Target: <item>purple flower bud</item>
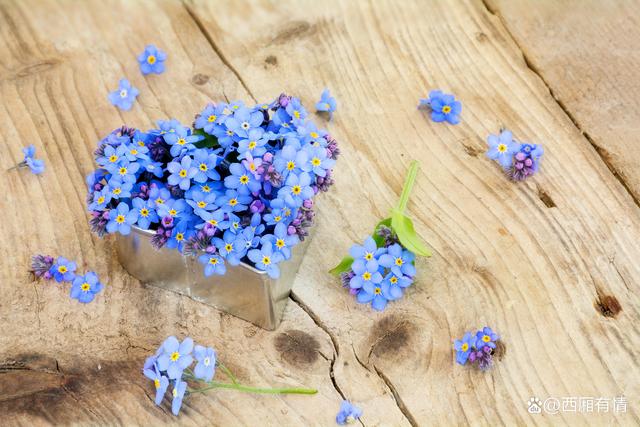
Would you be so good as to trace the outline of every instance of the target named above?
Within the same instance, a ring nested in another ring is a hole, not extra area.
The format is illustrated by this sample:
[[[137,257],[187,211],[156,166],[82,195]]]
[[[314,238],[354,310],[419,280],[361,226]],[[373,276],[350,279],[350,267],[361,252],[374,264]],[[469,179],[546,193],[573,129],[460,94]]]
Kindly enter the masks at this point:
[[[260,200],[258,199],[253,201],[250,205],[250,209],[251,213],[262,213],[265,209],[265,204]]]
[[[212,254],[216,253],[216,247],[212,245],[206,248],[206,252],[210,254]]]
[[[311,199],[307,199],[303,201],[303,206],[308,209],[312,208],[313,206],[313,200]]]
[[[291,235],[296,234],[296,228],[294,226],[290,225],[289,224],[287,231],[288,235]]]
[[[526,160],[525,158],[524,164],[525,166],[530,167],[532,166],[533,162],[531,158],[527,158]]]
[[[278,100],[278,104],[282,107],[285,108],[288,104],[291,98],[284,93],[283,93],[279,96]]]
[[[516,169],[520,170],[524,168],[524,163],[518,162],[514,164],[515,169]]]
[[[263,162],[266,162],[271,163],[273,159],[273,154],[269,152],[268,152],[263,155]]]
[[[520,152],[519,152],[514,156],[517,161],[521,162],[525,160],[526,156],[524,153]]]

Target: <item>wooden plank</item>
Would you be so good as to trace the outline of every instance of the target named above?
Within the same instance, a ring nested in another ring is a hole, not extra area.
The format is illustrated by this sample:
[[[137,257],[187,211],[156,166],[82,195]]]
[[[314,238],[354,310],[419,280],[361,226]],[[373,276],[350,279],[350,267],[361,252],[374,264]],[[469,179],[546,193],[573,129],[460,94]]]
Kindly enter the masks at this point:
[[[10,154],[1,159],[4,169],[20,158],[20,148],[33,141],[48,163],[47,173],[39,179],[25,173],[0,174],[3,189],[0,252],[0,325],[13,325],[0,336],[0,409],[7,424],[201,424],[330,425],[342,394],[364,408],[364,425],[424,424],[605,423],[638,424],[638,299],[640,218],[636,205],[526,64],[502,24],[479,2],[282,2],[186,3],[123,2],[0,2],[0,140]],[[92,238],[86,225],[84,175],[94,167],[91,153],[98,138],[123,121],[143,127],[168,116],[187,121],[209,99],[270,99],[283,90],[299,95],[310,106],[328,84],[339,99],[339,111],[327,128],[342,142],[343,154],[336,171],[336,187],[320,201],[319,224],[280,330],[268,333],[185,298],[139,285],[116,262],[111,241]],[[407,296],[380,314],[356,303],[326,271],[390,209],[401,187],[405,167],[415,157],[424,165],[410,205],[419,232],[434,250],[434,258],[419,261],[420,277]],[[312,385],[321,389],[317,396],[273,397],[227,394],[193,397],[178,420],[151,404],[151,387],[138,372],[142,361],[166,335],[174,333],[212,344],[246,383]],[[62,285],[33,283],[26,273],[29,255],[39,252],[66,255],[99,273],[108,286],[97,303],[83,308],[68,299]],[[506,124],[517,136],[546,145],[542,172],[527,184],[509,184],[494,165],[482,156],[485,136]],[[484,374],[454,365],[450,342],[467,330],[489,324],[501,333],[507,350],[493,372]],[[630,400],[627,414],[531,416],[525,411],[528,397],[613,396],[624,394]],[[464,102],[463,123],[456,127],[432,123],[414,108],[419,97],[435,86],[455,92]],[[134,56],[148,42],[156,43],[170,53],[168,71],[161,76],[141,77]],[[143,92],[132,112],[120,113],[109,105],[105,94],[124,74]],[[293,329],[305,334],[299,345],[276,345]]]
[[[640,66],[640,6],[637,1],[604,2],[595,0],[583,1],[572,0],[560,2],[546,1],[518,1],[488,0],[488,7],[504,19],[507,28],[522,50],[531,68],[543,78],[556,99],[571,116],[574,122],[596,148],[603,159],[629,190],[636,201],[640,200],[640,174],[637,166],[640,162],[640,127],[640,77],[637,71]]]
[[[0,411],[3,425],[118,424],[154,425],[177,422],[166,405],[159,409],[152,404],[153,387],[141,374],[142,363],[168,335],[191,336],[197,341],[215,346],[220,356],[244,383],[265,386],[310,386],[319,388],[318,396],[259,396],[225,392],[189,398],[179,420],[186,424],[250,425],[259,421],[271,425],[288,423],[309,424],[333,418],[341,398],[330,378],[334,349],[329,336],[296,304],[289,304],[285,321],[277,332],[267,332],[184,297],[140,285],[117,264],[112,239],[100,240],[88,232],[84,176],[95,167],[92,153],[98,140],[123,122],[146,129],[158,119],[175,117],[187,123],[210,100],[249,99],[240,82],[213,50],[183,6],[175,2],[0,2],[0,144],[4,149],[1,166],[3,171],[22,159],[21,148],[33,142],[48,168],[40,178],[25,171],[0,174],[1,199],[0,290],[3,296],[0,303]],[[32,253],[63,255],[78,261],[80,270],[96,270],[107,287],[91,305],[83,306],[68,298],[68,286],[33,281],[27,272]],[[135,56],[151,41],[170,53],[165,74],[142,77]],[[142,92],[131,112],[121,112],[108,103],[107,94],[124,75]],[[392,417],[395,404],[387,395]]]
[[[338,98],[339,110],[328,129],[343,142],[343,156],[336,171],[336,190],[321,202],[319,230],[302,273],[308,285],[294,288],[296,298],[306,303],[335,338],[340,350],[336,367],[344,359],[349,365],[335,372],[337,383],[347,396],[364,404],[364,424],[377,423],[376,406],[368,403],[372,393],[350,384],[351,373],[362,367],[388,384],[408,420],[417,424],[518,424],[539,422],[525,411],[529,397],[626,396],[630,400],[628,414],[564,414],[540,416],[544,423],[615,422],[626,424],[638,422],[638,300],[638,207],[552,97],[541,80],[527,66],[503,25],[481,2],[260,2],[236,2],[222,10],[215,4],[195,0],[188,3],[211,40],[242,77],[250,91],[259,100],[282,88],[300,96],[309,105],[327,84]],[[417,229],[435,251],[433,259],[419,261],[420,279],[404,299],[380,314],[358,305],[326,272],[355,241],[360,241],[396,201],[409,160],[420,159],[424,169],[412,199],[411,210],[417,221]],[[497,167],[483,156],[486,135],[507,125],[520,138],[545,145],[546,153],[541,173],[529,182],[517,185],[507,182]],[[501,332],[507,351],[493,372],[485,375],[454,365],[451,340],[486,323]],[[417,100],[433,87],[456,93],[464,103],[462,124],[455,127],[430,122],[426,115],[416,110]],[[615,299],[623,309],[614,318],[608,308]]]

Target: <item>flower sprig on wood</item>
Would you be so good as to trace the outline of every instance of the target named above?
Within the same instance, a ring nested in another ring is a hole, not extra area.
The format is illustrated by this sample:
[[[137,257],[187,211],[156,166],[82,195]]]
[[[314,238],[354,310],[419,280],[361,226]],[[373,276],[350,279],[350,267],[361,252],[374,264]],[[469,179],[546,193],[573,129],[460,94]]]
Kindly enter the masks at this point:
[[[390,217],[384,219],[377,224],[371,236],[367,237],[363,245],[354,245],[347,256],[329,272],[340,276],[344,287],[348,288],[360,303],[370,303],[375,310],[384,310],[388,301],[396,300],[402,297],[404,289],[412,284],[416,273],[414,260],[416,255],[430,257],[431,253],[416,234],[412,220],[406,214],[409,197],[417,176],[419,165],[417,161],[413,161],[410,166],[398,204],[392,209]]]
[[[462,339],[454,341],[454,348],[456,352],[456,363],[464,365],[468,362],[475,365],[481,370],[485,371],[489,369],[493,366],[493,354],[496,347],[496,343],[500,338],[490,327],[485,327],[474,334],[467,332]]]
[[[178,415],[184,399],[188,394],[201,393],[216,389],[228,389],[245,392],[267,394],[317,394],[317,389],[301,388],[264,388],[248,386],[239,383],[233,373],[218,360],[216,352],[213,348],[196,345],[190,337],[185,338],[181,343],[175,336],[170,336],[163,342],[154,355],[147,358],[143,368],[143,374],[154,382],[154,386],[156,391],[155,404],[160,406],[170,385],[171,386],[172,414]],[[227,376],[231,383],[214,380],[217,367]],[[190,369],[195,360],[195,368]]]
[[[76,299],[80,302],[85,304],[93,301],[95,297],[104,287],[95,272],[88,272],[82,275],[75,275],[77,267],[76,263],[63,257],[54,258],[48,255],[36,255],[32,257],[31,266],[31,272],[36,279],[53,280],[59,283],[62,282],[67,282],[72,284],[70,291],[71,298]]]

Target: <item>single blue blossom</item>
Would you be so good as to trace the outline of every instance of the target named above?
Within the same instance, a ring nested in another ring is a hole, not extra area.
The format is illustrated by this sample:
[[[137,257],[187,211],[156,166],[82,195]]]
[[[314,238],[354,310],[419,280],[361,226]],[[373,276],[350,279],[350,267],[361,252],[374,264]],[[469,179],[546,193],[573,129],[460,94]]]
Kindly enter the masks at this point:
[[[131,109],[134,102],[136,98],[139,94],[139,90],[131,85],[131,83],[126,79],[121,79],[117,90],[110,92],[108,97],[112,105],[116,106],[122,110],[126,111]]]
[[[294,121],[298,120],[302,120],[306,118],[307,112],[298,98],[292,97],[288,103],[286,107],[286,111],[289,115]]]
[[[314,192],[310,185],[311,185],[311,178],[309,174],[303,172],[298,175],[294,174],[290,174],[287,178],[284,185],[278,192],[278,197],[283,198],[285,202],[289,207],[296,208],[301,206],[304,200],[310,199],[314,196]]]
[[[153,380],[156,393],[155,400],[155,404],[159,406],[161,403],[167,390],[169,385],[169,381],[167,377],[161,374],[158,369],[155,365],[155,359],[154,362],[144,369],[143,372],[146,377]],[[147,365],[147,363],[144,364]]]
[[[129,206],[124,202],[120,202],[116,208],[109,211],[109,221],[106,226],[106,230],[110,233],[118,232],[123,235],[127,235],[130,233],[131,227],[138,219],[138,212],[135,210],[130,210]]]
[[[145,75],[152,73],[160,74],[165,71],[165,67],[164,62],[166,61],[167,57],[166,53],[158,48],[154,45],[151,44],[146,46],[144,51],[137,57],[142,74]]]
[[[219,180],[220,176],[215,168],[221,159],[215,154],[206,149],[197,149],[193,154],[194,165],[198,171],[194,177],[194,181],[200,183],[204,183],[210,180]]]
[[[151,223],[155,223],[159,222],[159,218],[156,212],[155,205],[154,201],[148,200],[144,200],[138,197],[132,200],[133,207],[138,213],[137,225],[143,230],[149,229]]]
[[[76,276],[73,280],[70,292],[70,297],[76,299],[82,303],[89,303],[96,297],[94,296],[103,289],[103,285],[99,282],[98,277],[95,272],[89,272],[82,276]]]
[[[95,211],[104,210],[106,206],[111,200],[112,196],[111,195],[111,191],[108,186],[104,186],[102,190],[96,191],[92,194],[92,201],[89,205],[89,210]]]
[[[169,185],[179,186],[183,190],[188,190],[191,185],[191,181],[198,172],[198,170],[192,163],[192,158],[188,156],[184,156],[180,162],[170,162],[167,166],[167,170],[172,174],[166,179]]]
[[[303,166],[308,162],[308,153],[305,151],[300,149],[298,144],[286,144],[283,148],[276,156],[273,165],[277,171],[285,177],[292,173],[297,173],[301,171]]]
[[[209,134],[213,134],[214,130],[223,120],[225,118],[223,114],[224,104],[220,104],[217,106],[209,104],[197,117],[195,121],[194,128],[201,129],[205,132]]]
[[[461,340],[455,340],[454,347],[456,351],[456,362],[462,365],[466,364],[470,354],[475,348],[476,344],[476,337],[469,332],[467,332]]]
[[[245,168],[243,164],[239,163],[232,163],[229,167],[229,171],[231,174],[225,178],[224,182],[226,187],[232,189],[237,190],[240,195],[246,195],[259,192],[261,188],[261,183],[256,179],[252,173]]]
[[[392,272],[390,271],[384,278],[382,283],[387,283],[389,288],[389,296],[394,300],[399,299],[403,295],[404,289],[411,285],[413,283],[413,279],[411,277],[402,275],[398,276]]]
[[[164,135],[164,140],[171,146],[170,153],[173,157],[177,157],[186,152],[195,149],[194,143],[201,141],[204,137],[201,135],[192,135],[189,128],[180,126],[181,127],[175,128],[173,132],[169,132]]]
[[[226,268],[223,260],[220,256],[213,254],[204,254],[200,255],[198,259],[200,263],[204,265],[204,274],[206,278],[214,274],[220,275],[224,275],[226,272]]]
[[[194,370],[194,374],[196,378],[209,382],[213,379],[215,371],[216,359],[216,354],[214,349],[210,347],[204,347],[200,345],[196,345],[194,351],[194,356],[197,362]]]
[[[414,264],[415,255],[411,252],[403,249],[401,245],[396,243],[387,247],[387,253],[380,255],[378,261],[381,266],[388,268],[397,276],[407,275],[412,277],[416,275],[416,270]]]
[[[180,122],[176,119],[171,119],[169,120],[158,120],[157,122],[159,129],[159,134],[164,135],[174,133],[179,129],[183,128]]]
[[[216,203],[226,212],[237,212],[244,211],[252,200],[252,196],[243,195],[234,189],[230,189],[225,192],[225,195],[220,197]]]
[[[18,166],[24,165],[28,166],[31,172],[36,175],[40,174],[44,171],[45,167],[44,165],[44,161],[39,159],[35,159],[35,146],[32,144],[27,147],[23,148],[24,159],[22,163]]]
[[[133,187],[133,182],[130,181],[124,182],[120,176],[113,176],[108,182],[107,186],[109,190],[109,194],[112,199],[120,199],[127,198],[131,197],[131,191]]]
[[[335,98],[330,95],[329,89],[325,88],[321,95],[320,100],[316,104],[316,110],[320,112],[329,112],[329,119],[331,120],[333,113],[336,109],[337,105]]]
[[[352,264],[352,270],[354,274],[350,281],[350,289],[359,289],[363,288],[365,284],[370,283],[378,285],[382,282],[383,278],[379,270],[377,262],[370,261],[366,262],[361,259],[357,259]]]
[[[277,264],[283,260],[283,256],[279,253],[274,251],[271,244],[267,243],[262,245],[260,249],[253,249],[248,252],[248,257],[255,265],[259,270],[266,271],[270,278],[276,279],[280,276],[280,272]]]
[[[480,350],[483,347],[487,346],[493,349],[497,348],[495,343],[500,337],[492,331],[490,327],[484,327],[482,330],[477,332],[476,337],[476,348]]]
[[[200,190],[195,190],[189,194],[189,198],[185,200],[194,210],[197,215],[201,216],[200,212],[203,210],[206,211],[214,211],[217,207],[215,203],[217,197],[215,193],[205,193]]]
[[[294,234],[290,235],[288,234],[287,227],[284,223],[280,222],[276,226],[273,234],[266,235],[262,237],[262,241],[273,244],[276,251],[282,254],[285,260],[289,259],[291,256],[291,248],[299,242],[298,236]]]
[[[308,157],[308,162],[301,167],[306,172],[313,172],[317,176],[324,177],[327,175],[327,171],[331,169],[335,164],[335,160],[328,157],[327,149],[321,146],[306,145],[304,149],[307,153]]]
[[[344,399],[341,405],[340,409],[336,417],[336,423],[340,425],[352,424],[362,416],[362,410],[354,405],[350,402]]]
[[[181,376],[183,371],[192,364],[193,360],[191,353],[193,349],[193,340],[189,337],[185,338],[181,344],[176,337],[171,336],[166,339],[162,345],[162,353],[157,360],[157,364],[160,371],[166,371],[169,379],[174,380],[179,379]]]
[[[268,150],[264,147],[269,141],[268,136],[264,132],[262,128],[254,128],[249,131],[247,137],[239,141],[238,146],[239,159],[246,158],[249,153],[252,156],[261,156]]]
[[[446,121],[454,125],[460,122],[459,116],[462,107],[460,102],[455,100],[454,95],[446,94],[439,90],[434,90],[429,93],[429,99],[421,99],[419,107],[428,106],[431,110],[431,117],[433,121],[438,122]]]
[[[486,154],[489,159],[497,160],[504,169],[511,167],[513,163],[513,156],[519,149],[519,144],[514,141],[511,131],[507,130],[503,130],[499,136],[493,134],[488,136],[487,141],[489,145],[489,148]]]
[[[58,282],[67,281],[65,282],[70,282],[74,279],[75,275],[74,273],[77,267],[75,262],[69,260],[63,257],[58,257],[55,262],[50,269],[50,273],[54,278]]]
[[[172,392],[172,413],[176,416],[178,415],[181,407],[182,403],[187,387],[187,383],[179,379],[178,378],[175,382]]]
[[[370,303],[375,310],[380,311],[384,310],[388,301],[394,299],[389,293],[389,285],[385,282],[374,283],[371,279],[368,281],[363,281],[362,287],[357,294],[357,301],[360,303]]]
[[[241,138],[247,138],[251,130],[259,127],[264,119],[263,113],[259,111],[253,111],[245,107],[240,107],[234,112],[233,116],[228,118],[225,122],[226,128],[234,132],[234,134]]]
[[[349,251],[350,256],[356,261],[361,260],[365,263],[370,271],[377,270],[378,266],[378,258],[384,251],[380,251],[376,244],[375,240],[369,235],[365,240],[363,245],[354,244]]]

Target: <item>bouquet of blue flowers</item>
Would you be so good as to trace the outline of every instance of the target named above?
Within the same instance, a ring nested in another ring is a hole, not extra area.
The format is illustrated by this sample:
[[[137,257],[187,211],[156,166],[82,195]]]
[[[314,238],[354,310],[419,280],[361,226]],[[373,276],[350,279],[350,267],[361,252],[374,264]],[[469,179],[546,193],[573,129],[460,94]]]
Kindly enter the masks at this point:
[[[324,130],[319,130],[307,117],[307,113],[299,99],[282,94],[274,102],[249,107],[240,102],[210,104],[196,117],[192,127],[181,125],[177,120],[159,121],[158,128],[145,131],[124,127],[116,130],[99,142],[95,155],[99,168],[87,177],[88,191],[87,200],[92,230],[100,236],[109,233],[129,234],[132,226],[156,232],[151,241],[155,247],[175,248],[185,255],[196,256],[204,266],[205,276],[226,274],[225,264],[236,265],[245,261],[276,279],[279,275],[278,263],[291,257],[291,248],[306,237],[314,217],[313,198],[319,191],[327,191],[332,184],[332,169],[339,154],[337,142]]]

